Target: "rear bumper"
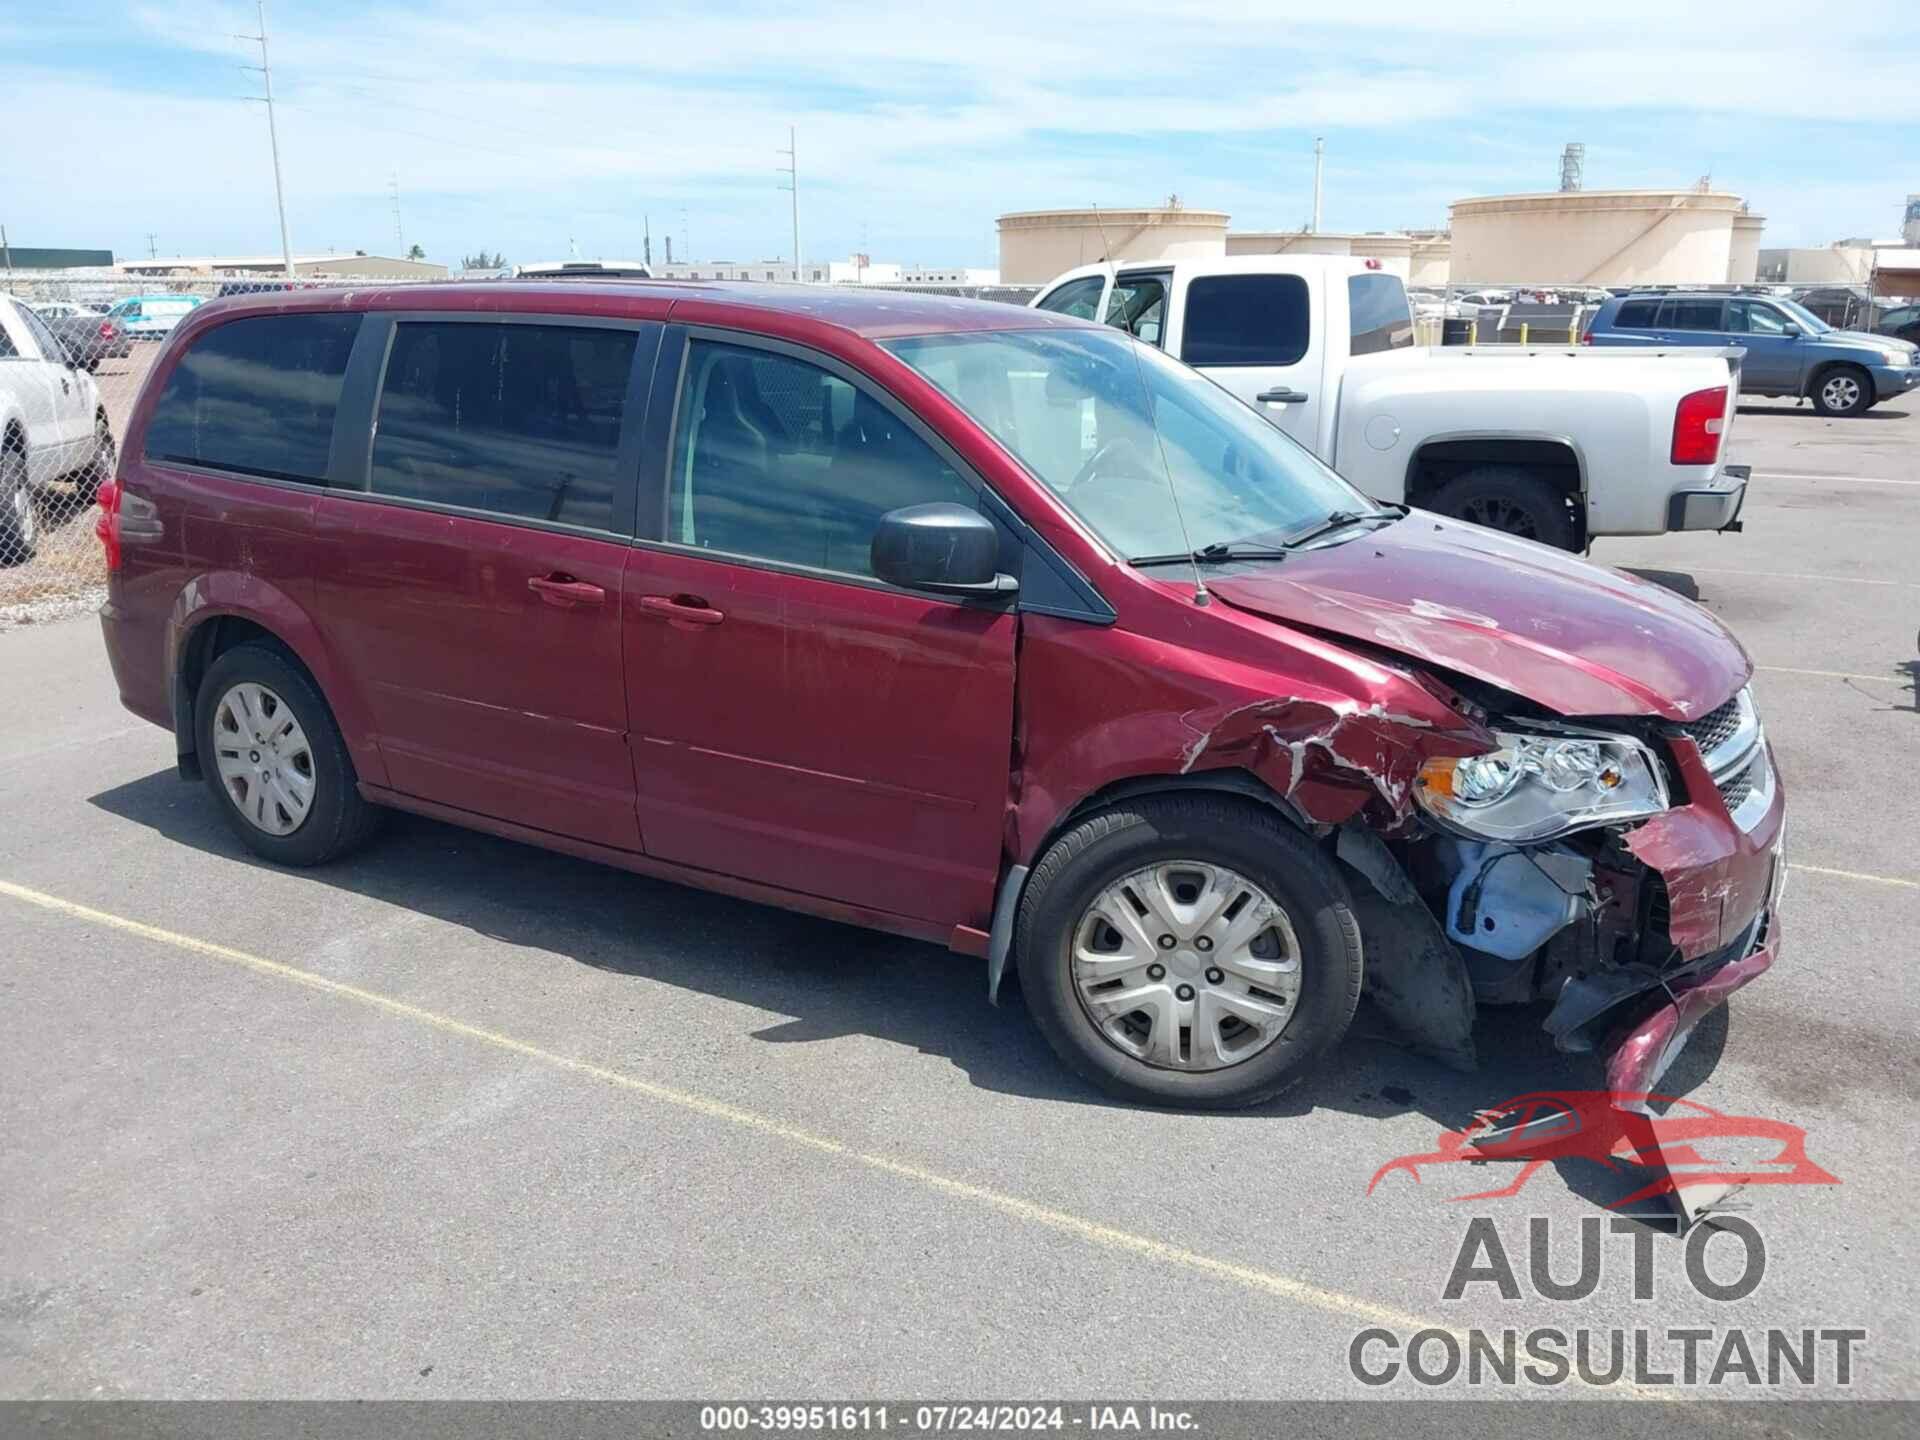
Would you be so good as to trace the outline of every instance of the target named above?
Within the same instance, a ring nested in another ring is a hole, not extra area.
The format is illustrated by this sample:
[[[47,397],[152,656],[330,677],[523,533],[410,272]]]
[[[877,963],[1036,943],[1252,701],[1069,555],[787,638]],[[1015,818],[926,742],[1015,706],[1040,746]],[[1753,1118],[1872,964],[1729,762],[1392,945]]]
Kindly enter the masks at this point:
[[[1669,498],[1667,528],[1671,531],[1740,531],[1740,518],[1752,468],[1744,465],[1725,465],[1713,479],[1675,491]]]

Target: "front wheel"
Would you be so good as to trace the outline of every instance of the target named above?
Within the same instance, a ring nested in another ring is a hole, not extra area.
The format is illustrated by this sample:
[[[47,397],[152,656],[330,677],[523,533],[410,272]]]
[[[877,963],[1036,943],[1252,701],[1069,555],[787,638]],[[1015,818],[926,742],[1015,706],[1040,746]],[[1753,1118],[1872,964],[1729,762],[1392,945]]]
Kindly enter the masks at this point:
[[[1020,908],[1015,947],[1022,990],[1046,1039],[1067,1064],[1099,1087],[1129,1100],[1199,1109],[1225,1109],[1255,1104],[1285,1089],[1346,1032],[1363,981],[1361,944],[1348,893],[1333,865],[1309,840],[1279,817],[1253,804],[1212,796],[1150,798],[1093,814],[1056,841],[1033,872]]]
[[[33,559],[37,551],[40,537],[40,521],[29,478],[26,456],[11,446],[0,450],[0,566],[23,564]]]
[[[1853,366],[1836,366],[1822,373],[1813,388],[1813,398],[1816,409],[1823,414],[1841,418],[1855,416],[1865,412],[1873,402],[1872,380],[1865,372]]]

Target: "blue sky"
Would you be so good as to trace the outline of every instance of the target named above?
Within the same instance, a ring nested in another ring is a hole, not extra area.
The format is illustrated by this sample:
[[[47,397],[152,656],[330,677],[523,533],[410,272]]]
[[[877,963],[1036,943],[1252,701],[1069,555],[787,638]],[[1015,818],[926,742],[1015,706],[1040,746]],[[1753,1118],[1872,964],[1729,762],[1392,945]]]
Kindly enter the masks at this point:
[[[1324,226],[1341,230],[1443,225],[1453,198],[1554,187],[1563,142],[1584,141],[1588,188],[1688,185],[1706,173],[1767,217],[1767,246],[1896,233],[1903,196],[1920,190],[1920,5],[1877,6],[1871,23],[1810,27],[1804,0],[1493,4],[1376,0],[1356,6],[1208,1],[1068,7],[990,0],[932,6],[676,5],[497,0],[369,6],[284,0],[269,7],[290,229],[296,251],[395,250],[392,181],[399,181],[401,235],[443,261],[483,247],[517,260],[636,255],[650,214],[656,259],[668,231],[697,258],[761,259],[789,252],[788,198],[776,172],[789,123],[799,128],[803,254],[927,263],[995,263],[994,216],[1008,210],[1164,200],[1230,212],[1235,228],[1296,228],[1309,216],[1313,136],[1327,137]],[[0,217],[15,244],[110,246],[118,255],[173,254],[268,252],[278,249],[266,131],[246,44],[254,7],[230,0],[121,5],[79,2],[0,17],[0,76],[12,118]]]

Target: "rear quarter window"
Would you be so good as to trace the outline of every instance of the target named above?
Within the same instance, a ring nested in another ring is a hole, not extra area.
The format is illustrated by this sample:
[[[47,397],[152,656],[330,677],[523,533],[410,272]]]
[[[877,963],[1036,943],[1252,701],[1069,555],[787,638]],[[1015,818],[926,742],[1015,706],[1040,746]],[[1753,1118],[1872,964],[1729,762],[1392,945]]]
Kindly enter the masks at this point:
[[[1658,302],[1653,300],[1635,300],[1622,303],[1612,322],[1613,329],[1650,330],[1654,328],[1658,310]]]
[[[1372,272],[1348,277],[1350,319],[1350,354],[1356,356],[1410,347],[1414,344],[1412,313],[1402,282],[1395,275]]]
[[[1181,359],[1193,366],[1283,366],[1297,363],[1306,353],[1310,340],[1309,293],[1305,279],[1296,275],[1227,275],[1198,277],[1188,283]]]
[[[158,400],[145,437],[145,454],[149,461],[187,463],[293,481],[324,482],[346,364],[362,320],[358,313],[266,316],[233,320],[199,336],[173,369]]]

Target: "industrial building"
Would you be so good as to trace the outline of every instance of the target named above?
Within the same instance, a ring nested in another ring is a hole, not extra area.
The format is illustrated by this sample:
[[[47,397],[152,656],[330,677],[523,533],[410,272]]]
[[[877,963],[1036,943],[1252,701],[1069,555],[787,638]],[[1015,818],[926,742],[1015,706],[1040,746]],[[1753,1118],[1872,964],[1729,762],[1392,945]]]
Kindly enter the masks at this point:
[[[1458,286],[1532,280],[1607,286],[1753,282],[1763,219],[1749,214],[1740,196],[1709,190],[1681,190],[1579,190],[1493,196],[1460,200],[1450,206],[1452,239],[1450,282]]]

